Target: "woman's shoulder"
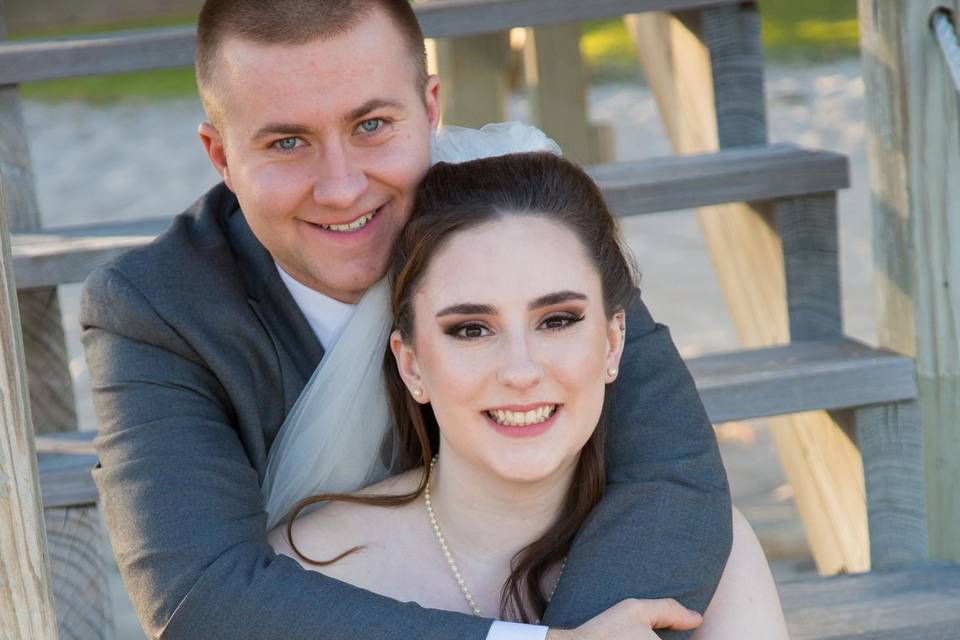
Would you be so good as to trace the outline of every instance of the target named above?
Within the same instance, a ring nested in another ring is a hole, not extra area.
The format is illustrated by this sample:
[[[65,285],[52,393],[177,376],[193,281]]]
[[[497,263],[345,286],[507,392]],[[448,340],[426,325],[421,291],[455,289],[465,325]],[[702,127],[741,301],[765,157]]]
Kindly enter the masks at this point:
[[[385,553],[394,554],[402,542],[397,533],[411,530],[410,525],[419,513],[413,507],[414,503],[392,507],[340,501],[331,501],[321,507],[302,515],[295,520],[291,529],[293,541],[300,553],[313,560],[329,560],[354,547],[363,547],[363,552],[353,554],[330,567],[354,565],[362,560],[371,561]],[[416,469],[389,478],[358,491],[354,495],[398,496],[410,493],[420,485],[421,470]],[[269,541],[276,551],[304,562],[292,548],[285,525],[280,525],[270,532]]]

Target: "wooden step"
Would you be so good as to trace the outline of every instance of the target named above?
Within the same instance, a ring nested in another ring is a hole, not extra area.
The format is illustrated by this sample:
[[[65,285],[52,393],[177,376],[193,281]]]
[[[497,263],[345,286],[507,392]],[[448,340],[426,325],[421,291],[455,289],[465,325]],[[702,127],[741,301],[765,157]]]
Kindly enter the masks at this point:
[[[828,410],[897,402],[916,398],[918,394],[914,362],[910,358],[877,350],[849,339],[833,339],[798,342],[789,345],[709,355],[687,361],[710,419],[714,423],[823,409]]]
[[[15,84],[70,77],[126,72],[194,65],[196,30],[192,26],[120,32],[79,38],[9,42],[0,45],[0,85]],[[625,14],[651,11],[686,10],[740,4],[740,0],[432,0],[414,6],[426,37],[451,37],[500,31],[515,27],[534,26],[621,16]]]
[[[800,343],[786,346],[711,355],[687,361],[710,418],[713,423],[816,409],[837,409],[899,401],[914,398],[917,392],[913,361],[908,358],[878,351],[850,340],[834,340]],[[89,472],[96,460],[89,443],[93,436],[92,431],[36,438],[37,449],[40,454],[41,484],[45,507],[95,502],[96,494]]]
[[[864,574],[824,578],[816,577],[781,583],[778,587],[792,640],[900,640],[906,638],[913,640],[953,640],[960,637],[960,567],[952,564],[926,563]]]
[[[775,145],[765,147],[734,149],[711,154],[679,156],[595,166],[587,169],[601,186],[614,214],[622,216],[643,214],[739,201],[773,200],[838,190],[848,185],[848,162],[844,156],[828,152],[812,151],[788,145]],[[40,232],[13,235],[13,257],[18,288],[23,289],[81,282],[95,269],[128,249],[147,244],[169,224],[169,219],[147,219],[136,221],[44,230]]]

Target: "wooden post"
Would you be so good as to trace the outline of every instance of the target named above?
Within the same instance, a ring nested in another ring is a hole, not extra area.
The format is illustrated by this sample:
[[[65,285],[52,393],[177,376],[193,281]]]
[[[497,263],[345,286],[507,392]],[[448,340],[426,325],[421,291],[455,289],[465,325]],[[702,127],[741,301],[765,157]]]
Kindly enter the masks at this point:
[[[579,23],[563,23],[561,24],[527,29],[524,50],[524,67],[528,93],[530,98],[532,121],[559,144],[566,157],[581,164],[597,163],[597,154],[589,125],[586,95],[587,81],[579,46],[581,32]]]
[[[0,560],[0,617],[3,638],[11,640],[57,640],[57,627],[49,572],[46,541],[27,386],[17,305],[17,294],[13,274],[3,188],[0,183]]]
[[[19,305],[33,419],[37,434],[77,430],[77,422],[72,383],[57,291],[54,287],[20,292]],[[0,177],[6,193],[9,229],[13,232],[33,230],[41,228],[41,219],[36,199],[29,151],[17,86],[0,86]],[[0,15],[0,40],[4,38],[5,29],[2,15]]]
[[[926,491],[931,557],[960,563],[960,337],[960,110],[957,95],[929,22],[932,10],[944,6],[960,16],[960,0],[859,0],[862,56],[868,108],[868,147],[874,235],[874,255],[879,345],[916,358],[924,438]]]
[[[731,146],[765,144],[766,138],[763,73],[758,16],[754,8],[747,6],[675,14],[649,13],[624,18],[637,48],[638,57],[657,99],[662,119],[677,153],[705,152]],[[870,563],[863,466],[854,438],[853,414],[812,412],[771,419],[773,437],[785,472],[792,485],[817,567],[823,573],[868,571]],[[774,208],[764,204],[739,204],[700,209],[698,218],[741,343],[749,348],[787,342],[790,338],[784,256]],[[815,323],[825,320],[829,332],[836,332],[837,311],[829,310],[821,314],[812,311],[810,332],[820,332]],[[813,200],[803,206],[822,208],[825,203]]]
[[[478,128],[486,123],[505,121],[508,91],[506,70],[509,50],[509,32],[441,39],[436,40],[436,61],[438,73],[441,79],[441,103],[442,119],[444,124]]]
[[[113,620],[107,577],[108,566],[104,552],[105,539],[100,526],[96,506],[87,504],[44,512],[57,621],[62,637],[107,640],[113,639]],[[73,390],[56,288],[23,290],[12,299],[18,301],[23,351],[25,355],[31,412],[36,433],[75,431],[77,427]],[[1,86],[0,91],[0,183],[4,192],[3,212],[10,231],[40,229],[41,221],[36,198],[28,145],[17,86]],[[3,18],[0,14],[0,40],[3,36]]]

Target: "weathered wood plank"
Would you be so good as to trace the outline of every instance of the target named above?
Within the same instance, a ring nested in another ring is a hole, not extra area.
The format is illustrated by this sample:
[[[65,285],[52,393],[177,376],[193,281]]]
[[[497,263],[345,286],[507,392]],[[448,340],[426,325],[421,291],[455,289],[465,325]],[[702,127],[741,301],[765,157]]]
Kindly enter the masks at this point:
[[[893,0],[885,2],[860,0],[861,43],[868,110],[868,146],[873,223],[879,342],[884,347],[916,358],[923,428],[930,550],[933,557],[960,563],[960,428],[960,287],[960,105],[941,51],[928,26],[932,10],[944,6],[960,16],[960,3],[956,0]]]
[[[598,181],[614,213],[621,216],[651,213],[740,200],[769,200],[833,190],[846,186],[848,181],[847,161],[843,156],[825,152],[813,152],[785,145],[749,149],[736,149],[713,154],[682,156],[588,167],[588,172]],[[128,249],[147,244],[169,224],[169,217],[119,223],[111,223],[45,230],[41,232],[13,235],[14,266],[20,288],[39,287],[83,281],[93,270]]]
[[[674,148],[679,153],[703,153],[724,146],[762,143],[766,137],[759,17],[749,6],[709,10],[701,13],[631,15],[625,19]],[[819,570],[824,573],[866,570],[869,566],[869,544],[862,464],[844,417],[816,411],[772,420],[772,432],[785,473],[795,491],[797,505]],[[741,344],[756,348],[789,341],[783,253],[772,206],[739,204],[699,209],[698,218]]]
[[[916,400],[891,405],[867,407],[856,411],[857,443],[863,457],[871,551],[871,564],[873,568],[919,561],[929,558],[923,460],[923,433],[920,421],[920,410]]]
[[[25,351],[34,424],[36,431],[42,433],[76,429],[76,417],[72,382],[57,292],[54,287],[21,293],[18,302],[22,327],[23,347]],[[19,95],[15,87],[0,87],[0,181],[4,186],[4,195],[9,227],[13,233],[38,229],[41,223]]]
[[[957,637],[957,630],[960,625],[960,567],[949,564],[928,564],[924,563],[861,575],[806,579],[780,583],[778,587],[792,640],[900,640],[904,638],[916,638],[924,640],[951,640]]]
[[[582,165],[598,162],[593,145],[586,96],[588,82],[580,51],[580,39],[581,31],[579,23],[566,23],[527,29],[524,50],[524,69],[528,95],[530,99],[532,122],[558,143],[567,158]]]
[[[51,567],[56,613],[61,640],[112,640],[115,636],[109,586],[110,565],[107,554],[108,546],[103,536],[99,515],[95,505],[62,509],[46,509],[44,515],[50,545]]]
[[[912,361],[908,358],[874,350],[850,339],[808,341],[795,344],[704,356],[689,360],[688,365],[697,385],[711,421],[719,422],[823,409],[840,409],[916,398],[917,390]]]
[[[0,45],[0,85],[33,82],[58,78],[115,73],[193,65],[195,49],[195,27],[188,26],[145,30],[79,38],[8,43]],[[655,11],[735,4],[740,0],[563,0],[432,0],[415,6],[425,37],[438,38],[476,35],[506,30],[513,27],[534,26],[618,16],[631,12]]]
[[[446,124],[476,128],[491,122],[501,122],[505,120],[509,89],[507,81],[507,61],[510,48],[508,31],[436,41],[436,58],[438,74],[441,80],[441,90],[440,94],[442,122]]]
[[[0,559],[0,618],[3,622],[3,636],[11,640],[56,639],[57,631],[48,560],[47,540],[44,529],[38,471],[36,467],[26,370],[8,232],[8,211],[4,204],[3,187],[0,181]]]
[[[841,336],[843,332],[841,304],[837,212],[837,197],[835,192],[792,199],[776,203],[777,226],[783,249],[790,336],[792,341]]]

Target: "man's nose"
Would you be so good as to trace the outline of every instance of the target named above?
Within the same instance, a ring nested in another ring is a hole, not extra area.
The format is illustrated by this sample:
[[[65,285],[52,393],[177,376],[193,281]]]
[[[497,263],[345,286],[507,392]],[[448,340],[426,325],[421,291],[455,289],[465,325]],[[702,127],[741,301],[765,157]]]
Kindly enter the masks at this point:
[[[335,209],[349,209],[367,189],[367,178],[365,172],[353,161],[348,150],[341,144],[333,143],[326,146],[320,159],[319,175],[315,181],[314,190],[314,199],[318,204]]]
[[[527,337],[523,336],[509,341],[504,350],[503,359],[498,374],[499,381],[503,384],[518,390],[526,390],[536,386],[541,380],[543,376],[543,370],[542,366],[533,350]]]

